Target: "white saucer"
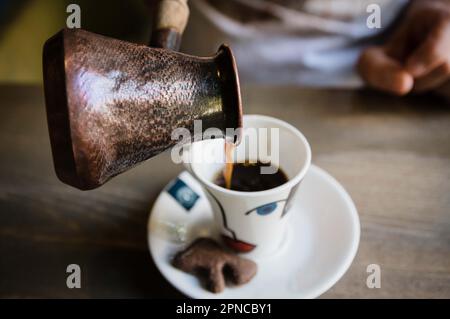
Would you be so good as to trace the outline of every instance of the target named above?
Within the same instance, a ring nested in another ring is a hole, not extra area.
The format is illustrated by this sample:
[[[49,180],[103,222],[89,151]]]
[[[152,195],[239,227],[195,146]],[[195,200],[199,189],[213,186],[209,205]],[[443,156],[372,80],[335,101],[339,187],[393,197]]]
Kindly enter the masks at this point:
[[[182,272],[171,265],[172,257],[194,239],[201,236],[215,237],[211,209],[199,183],[187,172],[183,172],[166,186],[154,204],[148,223],[148,241],[151,255],[163,276],[175,287],[190,298],[315,298],[330,289],[344,274],[351,264],[357,251],[360,235],[360,224],[356,208],[349,195],[337,181],[322,169],[312,165],[303,181],[290,212],[292,214],[284,246],[274,257],[258,260],[258,271],[255,277],[245,285],[237,287],[228,287],[221,293],[215,294],[206,290],[195,276]]]

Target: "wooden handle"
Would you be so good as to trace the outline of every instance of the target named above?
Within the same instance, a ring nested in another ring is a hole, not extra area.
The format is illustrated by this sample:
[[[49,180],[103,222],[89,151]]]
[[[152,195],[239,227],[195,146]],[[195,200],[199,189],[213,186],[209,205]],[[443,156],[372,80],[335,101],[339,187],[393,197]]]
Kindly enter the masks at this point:
[[[178,51],[181,43],[181,37],[187,24],[189,16],[189,9],[187,4],[187,0],[161,0],[159,3],[152,33],[150,46],[170,49]]]

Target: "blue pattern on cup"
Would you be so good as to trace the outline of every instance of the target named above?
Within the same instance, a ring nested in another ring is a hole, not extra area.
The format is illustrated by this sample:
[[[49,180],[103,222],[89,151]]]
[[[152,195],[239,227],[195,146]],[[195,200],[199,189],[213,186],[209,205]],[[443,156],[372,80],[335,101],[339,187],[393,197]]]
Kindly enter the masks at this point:
[[[273,202],[273,203],[266,204],[257,208],[256,210],[257,214],[262,216],[267,215],[275,211],[277,207],[277,202]]]

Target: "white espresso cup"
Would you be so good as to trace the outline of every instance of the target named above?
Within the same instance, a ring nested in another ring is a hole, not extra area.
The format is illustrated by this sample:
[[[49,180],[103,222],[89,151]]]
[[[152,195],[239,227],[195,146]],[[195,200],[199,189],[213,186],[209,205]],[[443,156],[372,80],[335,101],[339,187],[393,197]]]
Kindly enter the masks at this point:
[[[234,162],[254,161],[269,162],[275,167],[279,167],[286,175],[288,179],[284,184],[268,190],[249,192],[237,191],[224,188],[214,183],[218,176],[224,169],[225,152],[223,139],[206,140],[194,143],[184,150],[183,157],[186,166],[193,176],[201,183],[210,202],[219,231],[225,244],[236,251],[242,253],[246,253],[250,257],[259,257],[271,255],[280,248],[285,237],[286,229],[290,215],[295,212],[289,211],[294,196],[302,190],[299,186],[311,163],[311,150],[309,144],[303,134],[293,126],[285,122],[275,118],[259,115],[244,115],[243,120],[243,131],[241,143],[236,147]]]

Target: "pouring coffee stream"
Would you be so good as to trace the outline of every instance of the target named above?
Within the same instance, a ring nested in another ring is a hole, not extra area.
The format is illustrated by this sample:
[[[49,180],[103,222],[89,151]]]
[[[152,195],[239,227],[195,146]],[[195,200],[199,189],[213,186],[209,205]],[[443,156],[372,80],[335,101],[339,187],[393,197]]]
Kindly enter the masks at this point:
[[[237,129],[242,127],[242,109],[239,83],[235,60],[229,46],[222,45],[214,57],[196,57],[161,48],[152,48],[106,37],[79,29],[64,29],[46,42],[43,55],[44,85],[49,132],[55,169],[59,179],[65,183],[83,190],[99,187],[113,177],[177,144],[170,136],[175,128],[187,128],[191,134],[191,141],[205,136],[194,136],[194,120],[202,120],[202,133],[210,127],[218,128],[227,139],[235,137],[227,136],[227,128]],[[237,144],[240,140],[239,134],[233,141]]]

